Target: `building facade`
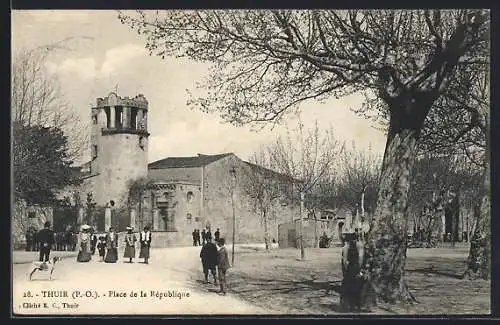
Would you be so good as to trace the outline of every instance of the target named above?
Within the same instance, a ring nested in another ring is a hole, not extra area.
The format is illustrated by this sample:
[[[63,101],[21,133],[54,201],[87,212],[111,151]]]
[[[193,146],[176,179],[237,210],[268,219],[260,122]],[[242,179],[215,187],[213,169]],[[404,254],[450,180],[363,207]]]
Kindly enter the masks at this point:
[[[249,164],[232,153],[215,155],[207,155],[199,154],[193,157],[170,157],[149,164],[148,176],[153,186],[144,194],[144,203],[139,216],[135,218],[135,225],[140,228],[146,224],[151,225],[160,241],[159,245],[167,246],[192,244],[192,233],[194,229],[210,228],[212,233],[218,228],[222,236],[226,238],[228,242],[232,241],[234,222],[235,236],[235,241],[239,243],[264,242],[264,225],[261,212],[255,205],[255,201],[248,192],[248,182],[252,179],[247,175],[253,171]],[[268,223],[270,239],[278,240],[278,225],[291,220],[298,211],[297,204],[286,199],[284,195],[272,202]]]

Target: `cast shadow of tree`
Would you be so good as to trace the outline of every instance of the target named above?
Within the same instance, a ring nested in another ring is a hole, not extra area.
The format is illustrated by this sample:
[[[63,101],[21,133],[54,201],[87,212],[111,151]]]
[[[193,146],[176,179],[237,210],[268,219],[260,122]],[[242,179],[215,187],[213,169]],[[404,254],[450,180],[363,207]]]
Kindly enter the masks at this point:
[[[430,267],[426,267],[411,269],[407,269],[406,272],[411,273],[415,273],[427,275],[435,275],[439,276],[448,277],[460,280],[464,279],[464,272],[458,273],[454,270],[440,270],[431,265]]]
[[[289,306],[298,310],[302,309],[304,305],[311,306],[315,306],[326,311],[341,312],[339,304],[341,289],[341,280],[328,281],[320,279],[313,275],[309,277],[304,277],[300,279],[272,279],[252,276],[247,274],[238,274],[230,285],[230,291],[246,300],[254,302],[263,302],[267,301],[266,297],[271,297],[276,295],[296,297],[298,299],[289,299],[292,301],[297,301],[297,306]],[[326,298],[330,303],[323,303]]]

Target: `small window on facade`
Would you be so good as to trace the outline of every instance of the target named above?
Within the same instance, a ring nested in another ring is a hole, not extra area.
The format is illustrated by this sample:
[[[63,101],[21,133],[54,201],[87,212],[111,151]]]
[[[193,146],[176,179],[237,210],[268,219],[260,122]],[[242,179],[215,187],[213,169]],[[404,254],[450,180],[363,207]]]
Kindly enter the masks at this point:
[[[36,218],[36,213],[34,211],[30,211],[29,213],[28,211],[28,218],[32,218],[30,219]]]
[[[189,213],[187,213],[186,218],[189,224],[190,223],[192,222],[192,215]]]
[[[97,156],[98,154],[98,149],[97,145],[93,145],[92,159],[93,158],[94,160]]]
[[[94,115],[92,118],[93,124],[96,125],[98,121],[97,116],[98,115]]]
[[[189,191],[187,194],[187,202],[190,203],[191,203],[194,197],[194,196],[193,192]]]
[[[200,217],[195,217],[195,221],[198,222],[200,222]]]

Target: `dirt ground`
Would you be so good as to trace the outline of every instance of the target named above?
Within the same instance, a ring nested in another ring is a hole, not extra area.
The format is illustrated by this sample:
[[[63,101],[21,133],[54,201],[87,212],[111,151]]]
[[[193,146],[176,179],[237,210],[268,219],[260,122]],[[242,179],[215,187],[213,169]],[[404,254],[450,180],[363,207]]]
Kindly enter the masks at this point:
[[[228,277],[232,293],[255,305],[265,307],[277,314],[315,314],[326,315],[339,313],[339,292],[341,281],[340,248],[330,248],[328,249],[306,249],[306,261],[299,261],[300,252],[295,249],[276,249],[269,252],[250,250],[238,252],[236,256],[235,265]],[[467,314],[474,315],[490,313],[490,281],[474,281],[459,279],[464,270],[467,253],[467,247],[454,248],[410,249],[407,255],[406,279],[410,290],[418,301],[416,304],[400,306],[388,305],[380,305],[371,312],[377,314],[401,314],[436,315]]]

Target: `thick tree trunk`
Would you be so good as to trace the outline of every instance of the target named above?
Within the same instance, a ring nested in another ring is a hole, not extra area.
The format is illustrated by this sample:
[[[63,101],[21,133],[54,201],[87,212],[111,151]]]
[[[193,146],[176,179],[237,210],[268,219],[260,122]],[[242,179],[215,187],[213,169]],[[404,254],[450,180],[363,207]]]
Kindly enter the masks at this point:
[[[485,122],[485,126],[483,131],[486,135],[486,145],[484,161],[485,165],[483,179],[483,189],[476,205],[474,208],[474,221],[473,232],[470,239],[470,248],[467,269],[464,276],[470,279],[475,279],[479,278],[487,280],[490,279],[491,265],[491,209],[490,197],[491,193],[490,188],[490,164],[489,117],[486,113]]]
[[[365,284],[361,299],[363,308],[368,308],[380,301],[391,303],[410,300],[411,295],[408,291],[404,281],[404,273],[406,258],[407,240],[407,215],[408,195],[410,184],[409,178],[415,159],[418,140],[425,115],[428,110],[424,107],[415,107],[415,101],[408,101],[404,103],[400,103],[400,107],[391,110],[391,117],[379,184],[377,206],[365,244],[365,256],[361,273],[365,280]]]

